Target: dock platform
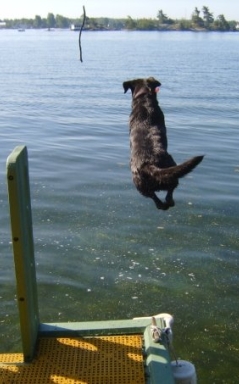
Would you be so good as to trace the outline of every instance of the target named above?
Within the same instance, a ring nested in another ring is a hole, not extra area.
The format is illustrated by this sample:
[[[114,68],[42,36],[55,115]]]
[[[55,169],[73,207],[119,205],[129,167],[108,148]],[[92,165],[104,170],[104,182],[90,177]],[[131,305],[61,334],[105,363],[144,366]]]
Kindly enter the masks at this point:
[[[37,288],[32,221],[27,147],[23,145],[15,148],[7,160],[7,177],[13,252],[15,268],[17,293],[22,349],[19,353],[0,353],[0,384],[66,384],[174,384],[174,380],[169,351],[169,342],[167,331],[167,323],[163,315],[121,320],[56,323],[41,323],[39,314]],[[160,336],[156,341],[153,334],[159,332]]]

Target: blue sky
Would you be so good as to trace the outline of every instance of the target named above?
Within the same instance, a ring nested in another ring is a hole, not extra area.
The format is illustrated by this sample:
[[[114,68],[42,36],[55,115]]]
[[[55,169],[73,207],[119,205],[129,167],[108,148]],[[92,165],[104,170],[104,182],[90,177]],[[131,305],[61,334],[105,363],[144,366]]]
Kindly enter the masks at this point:
[[[195,7],[201,10],[202,6],[207,6],[215,18],[220,14],[223,14],[227,20],[235,20],[239,21],[239,0],[176,0],[81,0],[83,1],[75,0],[2,0],[0,8],[0,19],[9,18],[34,18],[36,14],[42,17],[46,17],[49,12],[53,13],[54,15],[59,14],[71,18],[76,18],[82,16],[82,7],[85,6],[86,12],[89,17],[98,17],[103,16],[117,18],[125,18],[129,15],[133,18],[139,18],[143,17],[150,18],[156,18],[157,14],[160,9],[169,17],[174,18],[190,18]]]

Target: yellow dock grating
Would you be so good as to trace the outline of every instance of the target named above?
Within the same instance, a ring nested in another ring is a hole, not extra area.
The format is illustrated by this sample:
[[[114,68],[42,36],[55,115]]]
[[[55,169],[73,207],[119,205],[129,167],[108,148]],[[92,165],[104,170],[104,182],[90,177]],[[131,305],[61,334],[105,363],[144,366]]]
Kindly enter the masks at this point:
[[[37,355],[31,364],[24,364],[22,354],[0,354],[0,384],[63,384],[145,384],[144,365],[142,351],[142,335],[121,335],[119,336],[109,336],[82,338],[40,338]]]

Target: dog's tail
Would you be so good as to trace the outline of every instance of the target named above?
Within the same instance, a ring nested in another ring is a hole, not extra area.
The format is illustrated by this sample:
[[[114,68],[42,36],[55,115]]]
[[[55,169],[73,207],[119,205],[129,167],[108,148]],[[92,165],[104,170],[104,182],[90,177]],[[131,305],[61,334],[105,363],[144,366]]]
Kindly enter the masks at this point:
[[[196,156],[182,163],[183,164],[176,165],[172,167],[160,169],[154,166],[150,166],[150,173],[159,180],[160,183],[165,184],[170,184],[175,182],[178,178],[182,178],[183,177],[189,173],[203,160],[204,156]]]

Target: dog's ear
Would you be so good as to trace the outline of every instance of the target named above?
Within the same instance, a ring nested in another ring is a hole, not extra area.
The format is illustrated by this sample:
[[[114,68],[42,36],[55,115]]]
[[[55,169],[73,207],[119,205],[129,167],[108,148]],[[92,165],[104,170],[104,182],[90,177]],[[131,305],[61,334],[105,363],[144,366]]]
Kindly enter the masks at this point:
[[[124,93],[126,93],[128,90],[129,88],[132,92],[132,86],[133,88],[132,81],[125,81],[127,82],[123,82]]]
[[[154,91],[159,87],[161,86],[161,83],[153,77],[149,77],[147,80],[147,83],[151,90]]]

